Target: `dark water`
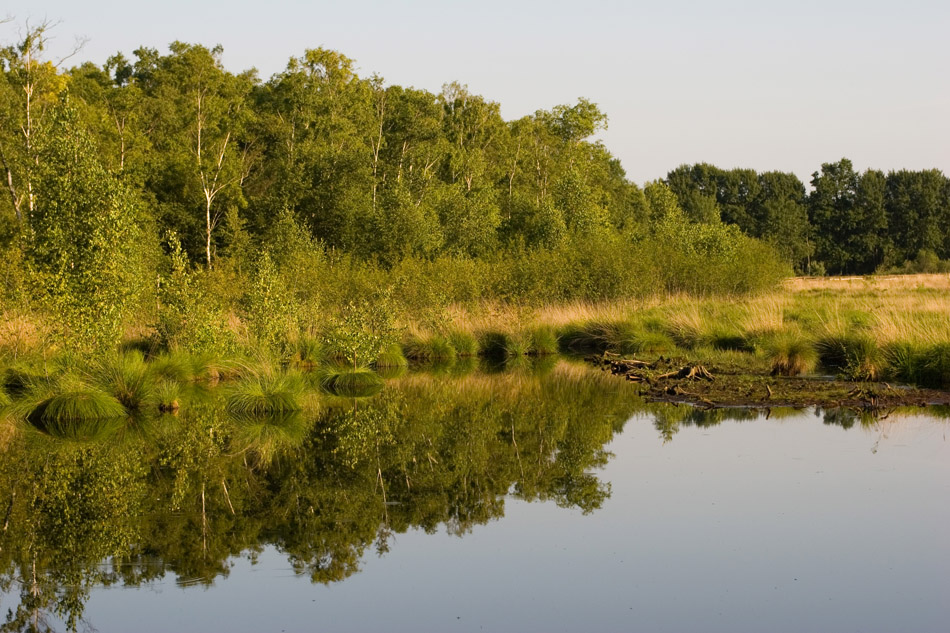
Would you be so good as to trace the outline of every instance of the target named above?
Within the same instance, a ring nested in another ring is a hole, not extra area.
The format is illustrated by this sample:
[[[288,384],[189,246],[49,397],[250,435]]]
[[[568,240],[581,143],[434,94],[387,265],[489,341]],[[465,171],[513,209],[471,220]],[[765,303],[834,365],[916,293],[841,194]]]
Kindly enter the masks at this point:
[[[367,399],[321,399],[319,412],[270,420],[237,420],[226,417],[214,394],[197,394],[179,418],[127,423],[92,442],[50,437],[25,428],[5,442],[1,458],[0,604],[9,630],[190,631],[946,631],[950,625],[950,455],[943,411],[894,412],[882,421],[845,412],[713,411],[645,404],[623,382],[562,361],[542,372],[432,376],[412,374],[390,382],[382,393]]]

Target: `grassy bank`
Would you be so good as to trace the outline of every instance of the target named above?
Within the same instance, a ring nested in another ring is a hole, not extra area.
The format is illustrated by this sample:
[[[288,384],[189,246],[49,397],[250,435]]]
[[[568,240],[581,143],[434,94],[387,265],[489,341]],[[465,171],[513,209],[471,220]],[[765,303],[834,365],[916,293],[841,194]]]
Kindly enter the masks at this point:
[[[851,381],[893,381],[940,389],[950,389],[950,277],[943,274],[891,277],[790,279],[773,292],[736,298],[663,295],[618,301],[557,303],[527,308],[489,301],[454,304],[436,312],[388,313],[378,305],[318,323],[265,349],[233,318],[230,333],[239,344],[231,353],[199,353],[161,348],[148,330],[129,331],[119,353],[83,362],[63,355],[47,343],[45,324],[19,315],[11,315],[0,330],[2,397],[15,412],[50,424],[83,417],[103,418],[174,412],[193,386],[228,381],[228,408],[240,413],[290,412],[304,406],[308,393],[372,393],[384,379],[400,375],[409,366],[429,366],[459,373],[472,370],[480,359],[494,367],[520,367],[531,359],[561,353],[585,354],[610,352],[643,359],[674,358],[677,362],[702,363],[728,374],[752,376],[825,374]]]

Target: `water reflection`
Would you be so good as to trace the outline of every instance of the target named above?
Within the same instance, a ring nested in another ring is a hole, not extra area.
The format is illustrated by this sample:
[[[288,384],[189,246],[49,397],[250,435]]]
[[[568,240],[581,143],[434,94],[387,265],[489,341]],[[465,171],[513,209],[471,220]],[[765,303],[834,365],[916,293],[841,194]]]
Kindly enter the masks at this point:
[[[394,377],[375,397],[325,397],[306,411],[272,417],[228,416],[217,390],[198,390],[186,395],[180,416],[112,422],[108,433],[61,434],[7,421],[0,450],[0,587],[8,614],[3,631],[44,630],[47,622],[63,621],[68,629],[80,628],[85,603],[93,587],[108,585],[139,585],[173,573],[179,585],[208,584],[229,573],[232,559],[274,546],[286,556],[295,571],[317,583],[335,583],[355,573],[366,551],[387,552],[394,535],[413,529],[461,535],[504,514],[506,498],[553,502],[588,514],[601,508],[612,489],[595,474],[611,457],[605,447],[634,413],[649,413],[663,441],[671,441],[682,426],[712,427],[724,421],[795,414],[788,411],[711,410],[645,403],[620,381],[583,366],[540,358],[500,372],[475,371],[469,363]],[[847,428],[863,418],[827,411],[824,420]]]

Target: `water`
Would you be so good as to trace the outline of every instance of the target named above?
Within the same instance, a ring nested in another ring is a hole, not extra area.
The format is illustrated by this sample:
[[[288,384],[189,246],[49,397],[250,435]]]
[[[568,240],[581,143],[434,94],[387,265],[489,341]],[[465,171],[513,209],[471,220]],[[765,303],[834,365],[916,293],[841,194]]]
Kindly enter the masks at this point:
[[[839,412],[710,412],[641,403],[620,380],[561,363],[549,373],[402,378],[373,399],[330,402],[303,432],[252,434],[207,411],[183,420],[175,431],[116,439],[114,450],[62,442],[58,453],[37,439],[7,448],[3,465],[18,464],[49,489],[27,494],[24,477],[3,467],[0,509],[11,506],[10,484],[20,489],[11,515],[31,528],[11,525],[3,540],[3,611],[25,606],[13,630],[42,617],[57,630],[73,625],[103,631],[580,631],[943,631],[950,622],[950,542],[950,454],[942,412],[895,412],[882,421]],[[14,448],[35,463],[40,448],[53,456],[42,469],[11,458]],[[33,559],[40,561],[39,597],[30,605]]]

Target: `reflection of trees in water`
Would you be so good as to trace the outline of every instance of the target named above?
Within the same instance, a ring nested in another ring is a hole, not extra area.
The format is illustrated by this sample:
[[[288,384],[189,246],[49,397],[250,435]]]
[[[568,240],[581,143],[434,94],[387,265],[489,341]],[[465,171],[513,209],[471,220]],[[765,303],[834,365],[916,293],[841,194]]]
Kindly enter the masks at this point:
[[[336,582],[354,573],[368,547],[385,553],[392,535],[415,527],[432,533],[442,527],[460,536],[479,525],[502,516],[507,493],[529,501],[546,500],[592,512],[609,496],[609,487],[591,473],[610,457],[603,448],[637,405],[623,385],[598,374],[568,366],[560,367],[540,378],[525,372],[448,379],[414,374],[391,384],[380,396],[364,399],[327,399],[320,414],[266,419],[229,419],[214,398],[196,399],[180,417],[126,429],[101,442],[65,442],[25,427],[0,449],[0,510],[6,515],[0,536],[0,589],[16,602],[2,630],[43,630],[46,616],[62,619],[71,630],[79,627],[89,590],[98,585],[145,583],[173,572],[181,584],[207,584],[228,572],[231,557],[254,554],[269,544],[285,552],[296,571],[320,582]]]

